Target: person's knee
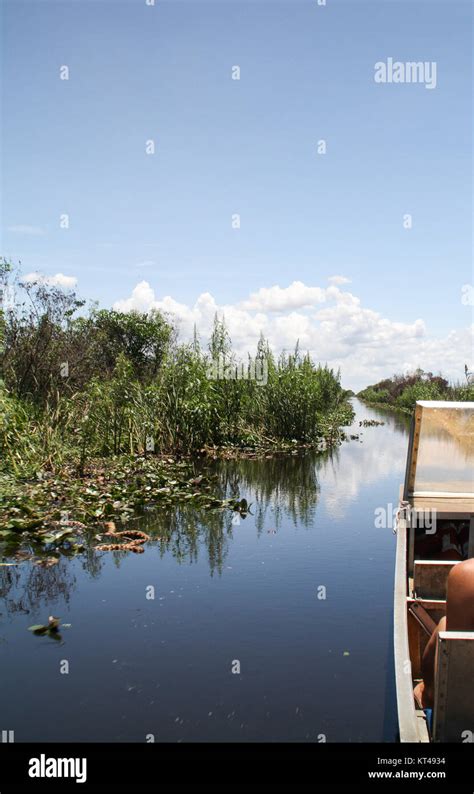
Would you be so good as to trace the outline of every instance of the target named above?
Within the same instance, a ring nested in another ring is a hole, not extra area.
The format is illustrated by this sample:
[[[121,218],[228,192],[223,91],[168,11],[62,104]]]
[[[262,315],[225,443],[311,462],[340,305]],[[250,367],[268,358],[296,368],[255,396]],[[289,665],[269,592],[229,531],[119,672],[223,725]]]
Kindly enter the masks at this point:
[[[469,631],[474,630],[474,559],[470,558],[455,565],[450,571],[447,582],[447,606],[448,630]]]
[[[453,566],[448,576],[447,585],[447,592],[453,591],[459,588],[466,589],[464,588],[472,589],[474,594],[474,558],[471,558],[460,562]]]

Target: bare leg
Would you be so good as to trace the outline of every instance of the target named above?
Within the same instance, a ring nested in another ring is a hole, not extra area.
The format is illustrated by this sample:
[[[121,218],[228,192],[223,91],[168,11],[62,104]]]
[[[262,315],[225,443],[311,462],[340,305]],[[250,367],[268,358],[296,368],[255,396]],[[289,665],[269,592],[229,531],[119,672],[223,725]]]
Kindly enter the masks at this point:
[[[474,631],[474,559],[470,558],[453,567],[449,574],[447,582],[447,610],[446,617],[441,619],[426,646],[423,654],[421,668],[423,681],[415,687],[414,694],[417,700],[422,704],[423,708],[432,708],[434,695],[434,678],[438,635],[440,631]]]
[[[417,698],[424,708],[430,708],[433,706],[434,686],[434,676],[436,652],[439,631],[446,631],[446,617],[443,617],[434,631],[425,648],[422,659],[421,669],[423,681],[415,687],[414,693]]]

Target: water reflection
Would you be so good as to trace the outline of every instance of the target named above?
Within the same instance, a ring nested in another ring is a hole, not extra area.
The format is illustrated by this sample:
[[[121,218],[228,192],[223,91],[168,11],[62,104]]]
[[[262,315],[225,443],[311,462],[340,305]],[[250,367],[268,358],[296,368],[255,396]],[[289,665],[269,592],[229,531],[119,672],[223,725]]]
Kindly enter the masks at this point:
[[[131,524],[152,537],[141,556],[126,552],[98,552],[90,545],[74,559],[61,558],[52,568],[37,567],[29,559],[14,567],[0,567],[0,583],[4,606],[0,607],[2,671],[16,679],[17,687],[2,694],[2,717],[18,741],[142,741],[151,732],[157,741],[315,741],[322,732],[332,741],[365,741],[395,738],[396,724],[390,649],[394,539],[391,532],[374,531],[373,504],[396,500],[407,449],[405,419],[369,409],[356,402],[357,422],[350,432],[361,433],[359,440],[345,443],[334,452],[211,463],[211,469],[218,477],[219,496],[245,497],[251,506],[246,519],[230,511],[197,510],[187,507],[146,512]],[[72,625],[63,636],[74,673],[58,683],[58,665],[65,652],[61,644],[28,633],[28,625],[46,622],[51,614]],[[56,697],[54,713],[45,712],[43,690],[57,691],[67,691],[67,697]],[[386,426],[359,428],[358,420],[381,417]],[[327,585],[328,599],[322,602],[314,595],[319,584]],[[231,661],[241,660],[242,675],[231,675]],[[156,593],[151,601],[145,595],[151,585]]]
[[[221,573],[227,555],[229,543],[232,539],[232,522],[234,514],[229,511],[219,511],[199,510],[188,507],[180,507],[159,512],[151,511],[137,523],[140,529],[148,533],[151,537],[150,546],[158,548],[161,557],[169,553],[180,564],[190,564],[197,563],[200,554],[205,548],[207,555],[207,559],[211,576],[215,573]],[[225,489],[221,484],[220,489],[224,493]]]
[[[444,409],[423,407],[415,483],[415,491],[474,492],[474,410],[466,403],[462,408]]]
[[[36,610],[40,606],[61,598],[66,605],[70,602],[71,595],[76,583],[76,578],[69,564],[67,559],[62,559],[54,567],[44,568],[38,565],[31,565],[26,562],[17,564],[0,567],[0,597],[3,601],[2,606],[8,615],[13,617],[16,613],[27,614]]]
[[[376,408],[368,408],[354,399],[358,418],[350,432],[359,434],[359,439],[343,442],[343,446],[324,452],[307,451],[289,456],[280,454],[268,455],[264,458],[214,461],[209,464],[209,473],[215,476],[214,490],[218,498],[245,497],[250,504],[249,517],[258,537],[265,531],[275,533],[285,524],[310,528],[315,525],[317,508],[320,501],[328,516],[338,521],[347,516],[360,497],[360,490],[396,473],[402,478],[405,465],[409,420],[405,415]],[[148,552],[157,551],[161,559],[169,554],[179,564],[197,564],[204,551],[210,576],[222,574],[236,527],[248,519],[238,514],[228,511],[198,509],[186,506],[145,510],[141,516],[130,521],[126,526],[149,533]],[[25,563],[0,569],[1,596],[6,599],[5,606],[7,612],[28,611],[32,606],[62,596],[67,604],[76,580],[70,573],[67,559],[61,558],[59,564],[47,569]],[[78,558],[85,573],[92,579],[100,578],[107,557],[119,569],[130,551],[97,552],[92,543],[85,543],[84,552]],[[386,432],[383,427],[359,427],[359,420],[380,418],[391,432]],[[11,589],[17,593],[14,599],[7,598]],[[396,500],[397,492],[390,497]]]
[[[272,519],[276,529],[281,525],[283,518],[290,518],[293,524],[307,526],[314,520],[315,510],[319,498],[320,488],[318,480],[318,468],[322,460],[330,458],[330,453],[322,453],[318,455],[309,452],[290,456],[275,455],[260,459],[242,460],[238,461],[230,460],[217,464],[223,487],[227,495],[240,494],[252,502],[251,511],[254,515],[257,532],[261,533],[270,508],[272,511]]]
[[[322,492],[322,502],[328,514],[335,520],[340,520],[348,516],[360,498],[361,491],[395,475],[400,483],[403,479],[406,464],[407,444],[407,437],[410,419],[404,414],[377,407],[367,407],[357,400],[353,400],[357,419],[352,431],[359,435],[359,439],[347,442],[329,459],[321,461],[319,468],[319,476],[324,479],[324,488]],[[385,422],[384,426],[362,427],[357,424],[365,419],[375,419]],[[392,493],[387,494],[389,501],[396,501],[398,497],[398,484]]]

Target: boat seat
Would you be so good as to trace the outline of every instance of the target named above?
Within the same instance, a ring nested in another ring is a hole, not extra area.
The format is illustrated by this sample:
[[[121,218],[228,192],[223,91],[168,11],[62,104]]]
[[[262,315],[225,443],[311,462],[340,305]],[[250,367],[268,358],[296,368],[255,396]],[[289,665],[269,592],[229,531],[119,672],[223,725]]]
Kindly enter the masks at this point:
[[[447,631],[439,633],[437,655],[437,666],[435,680],[435,688],[433,726],[433,741],[438,742],[459,742],[472,741],[472,736],[474,732],[474,688],[472,684],[472,672],[474,668],[474,632],[452,632]]]
[[[414,560],[414,566],[413,587],[416,598],[427,599],[446,599],[446,584],[449,573],[452,568],[459,561],[447,560]]]

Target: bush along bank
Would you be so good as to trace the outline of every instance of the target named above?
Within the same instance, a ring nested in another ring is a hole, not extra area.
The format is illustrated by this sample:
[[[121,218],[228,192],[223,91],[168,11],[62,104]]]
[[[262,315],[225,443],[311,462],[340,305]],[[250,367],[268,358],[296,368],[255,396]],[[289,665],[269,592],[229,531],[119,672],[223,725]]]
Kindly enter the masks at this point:
[[[124,521],[149,503],[166,506],[185,501],[207,509],[239,509],[234,502],[220,498],[217,485],[196,463],[204,456],[254,455],[295,452],[305,447],[327,448],[338,444],[343,437],[343,426],[352,422],[353,411],[338,374],[296,351],[276,358],[263,337],[245,365],[237,360],[223,319],[216,316],[210,343],[204,350],[195,331],[193,343],[179,343],[172,320],[157,311],[124,313],[85,306],[75,293],[51,286],[43,279],[24,282],[8,261],[0,260],[1,293],[16,296],[0,310],[0,527],[6,539],[16,532],[61,532],[61,514],[69,515],[65,520],[90,525],[113,520]]]

